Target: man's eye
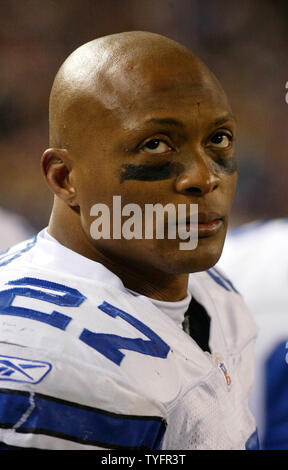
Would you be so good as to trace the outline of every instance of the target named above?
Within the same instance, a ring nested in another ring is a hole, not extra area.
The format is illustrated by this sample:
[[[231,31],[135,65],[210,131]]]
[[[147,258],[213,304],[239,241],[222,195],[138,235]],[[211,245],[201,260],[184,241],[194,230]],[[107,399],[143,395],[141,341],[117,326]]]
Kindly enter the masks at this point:
[[[143,145],[142,150],[143,150],[148,153],[157,154],[165,153],[173,149],[165,142],[163,140],[157,139],[151,139]]]
[[[210,140],[214,147],[221,148],[223,148],[224,149],[229,147],[233,139],[234,138],[230,135],[222,132],[214,135]]]

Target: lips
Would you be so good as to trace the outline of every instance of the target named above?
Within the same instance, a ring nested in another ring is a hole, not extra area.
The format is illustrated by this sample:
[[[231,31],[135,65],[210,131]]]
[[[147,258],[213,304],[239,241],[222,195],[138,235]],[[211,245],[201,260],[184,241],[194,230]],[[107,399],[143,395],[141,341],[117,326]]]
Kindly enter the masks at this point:
[[[198,212],[198,224],[196,223],[197,217],[197,213],[191,214],[191,219],[189,215],[182,219],[178,219],[176,223],[177,230],[179,235],[182,234],[186,235],[190,233],[199,238],[203,238],[210,237],[217,234],[217,233],[223,226],[225,217],[220,214],[215,212]],[[175,222],[168,223],[168,227],[170,226],[175,227]]]
[[[211,236],[216,235],[223,225],[224,221],[222,216],[217,213],[210,212],[206,213],[199,213],[198,216],[198,236],[199,238],[203,238]]]
[[[217,213],[213,212],[198,212],[198,238],[203,238],[212,236],[216,234],[220,230],[223,225],[224,221],[224,217]],[[185,221],[178,221],[178,229],[185,228],[187,232],[191,229],[191,225],[189,216]]]
[[[198,215],[198,224],[206,224],[219,220],[223,220],[223,217],[217,213],[211,212],[199,212]],[[189,219],[188,220],[189,222]]]

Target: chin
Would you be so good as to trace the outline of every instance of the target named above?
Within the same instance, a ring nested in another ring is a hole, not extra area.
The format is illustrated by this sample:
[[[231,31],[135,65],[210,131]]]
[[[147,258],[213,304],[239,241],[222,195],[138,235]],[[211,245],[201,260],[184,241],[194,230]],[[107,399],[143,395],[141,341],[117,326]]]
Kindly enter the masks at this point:
[[[193,250],[179,250],[168,253],[163,256],[161,265],[162,270],[168,273],[183,274],[205,271],[214,266],[218,261],[222,253],[224,241],[206,244],[206,239],[204,243],[200,239],[197,247]]]

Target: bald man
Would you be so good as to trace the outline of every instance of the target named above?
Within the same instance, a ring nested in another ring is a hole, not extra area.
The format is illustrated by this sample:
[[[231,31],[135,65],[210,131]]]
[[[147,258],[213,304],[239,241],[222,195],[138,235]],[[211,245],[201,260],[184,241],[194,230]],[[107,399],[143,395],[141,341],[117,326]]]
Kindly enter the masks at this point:
[[[97,39],[82,46],[70,55],[56,75],[50,98],[50,145],[42,157],[43,174],[55,197],[49,225],[34,239],[17,246],[0,259],[0,319],[1,323],[0,364],[0,429],[3,446],[8,448],[149,450],[158,449],[247,449],[258,448],[254,419],[248,408],[248,399],[253,378],[253,353],[256,328],[240,296],[229,281],[213,268],[221,254],[237,178],[237,167],[234,155],[235,122],[226,95],[217,80],[204,64],[182,45],[160,35],[144,32],[128,32]],[[146,209],[152,207],[163,216],[162,237],[153,225],[154,212],[146,217]],[[180,207],[176,221],[169,217]]]

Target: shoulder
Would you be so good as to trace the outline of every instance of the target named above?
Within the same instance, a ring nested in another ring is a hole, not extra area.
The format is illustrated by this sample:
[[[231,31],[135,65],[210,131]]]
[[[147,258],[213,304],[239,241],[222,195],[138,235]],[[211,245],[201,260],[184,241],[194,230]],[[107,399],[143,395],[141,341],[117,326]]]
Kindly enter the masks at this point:
[[[165,414],[160,405],[148,399],[135,388],[132,383],[124,380],[107,368],[104,373],[102,368],[96,362],[93,366],[82,358],[67,356],[34,348],[20,348],[10,346],[5,348],[5,355],[0,354],[0,418],[1,422],[0,439],[10,446],[31,447],[49,449],[93,449],[102,448],[117,449],[135,447],[158,448],[165,429]]]
[[[269,311],[286,311],[286,307],[288,299],[287,294],[287,277],[288,255],[287,245],[288,233],[288,219],[276,219],[255,223],[249,224],[231,231],[228,235],[225,243],[223,253],[217,266],[225,271],[242,294],[250,307],[255,313]]]
[[[258,220],[248,223],[242,225],[228,231],[228,239],[231,235],[231,237],[247,238],[255,236],[262,236],[264,237],[273,234],[279,235],[288,233],[288,218],[278,218],[276,219],[266,219]]]
[[[214,267],[206,271],[190,275],[190,279],[189,283],[191,290],[195,297],[206,309],[212,318],[212,322],[219,325],[221,329],[230,352],[239,352],[250,342],[254,342],[257,335],[257,327],[248,307],[242,296],[238,291],[229,277],[221,268]]]
[[[224,246],[223,253],[220,260],[223,266],[227,263],[236,264],[238,260],[244,260],[248,256],[254,259],[262,255],[262,261],[269,259],[272,254],[280,253],[281,250],[286,249],[288,233],[288,219],[275,219],[271,220],[265,220],[252,222],[230,230],[228,231]],[[265,250],[265,255],[263,258],[263,250]]]
[[[157,358],[168,354],[166,343],[143,321],[133,315],[134,307],[115,289],[73,276],[69,277],[39,267],[14,257],[19,253],[18,249],[8,253],[15,261],[3,265],[0,275],[0,327],[1,331],[0,354],[0,439],[12,446],[58,449],[90,449],[101,448],[118,449],[131,447],[152,449],[159,447],[165,428],[165,410],[160,401],[143,386],[143,373],[146,369],[157,377],[157,365],[151,368],[151,356],[157,364]],[[134,355],[140,352],[144,359],[135,366]],[[145,361],[145,357],[150,358],[149,365]],[[19,251],[27,249],[23,244]]]

